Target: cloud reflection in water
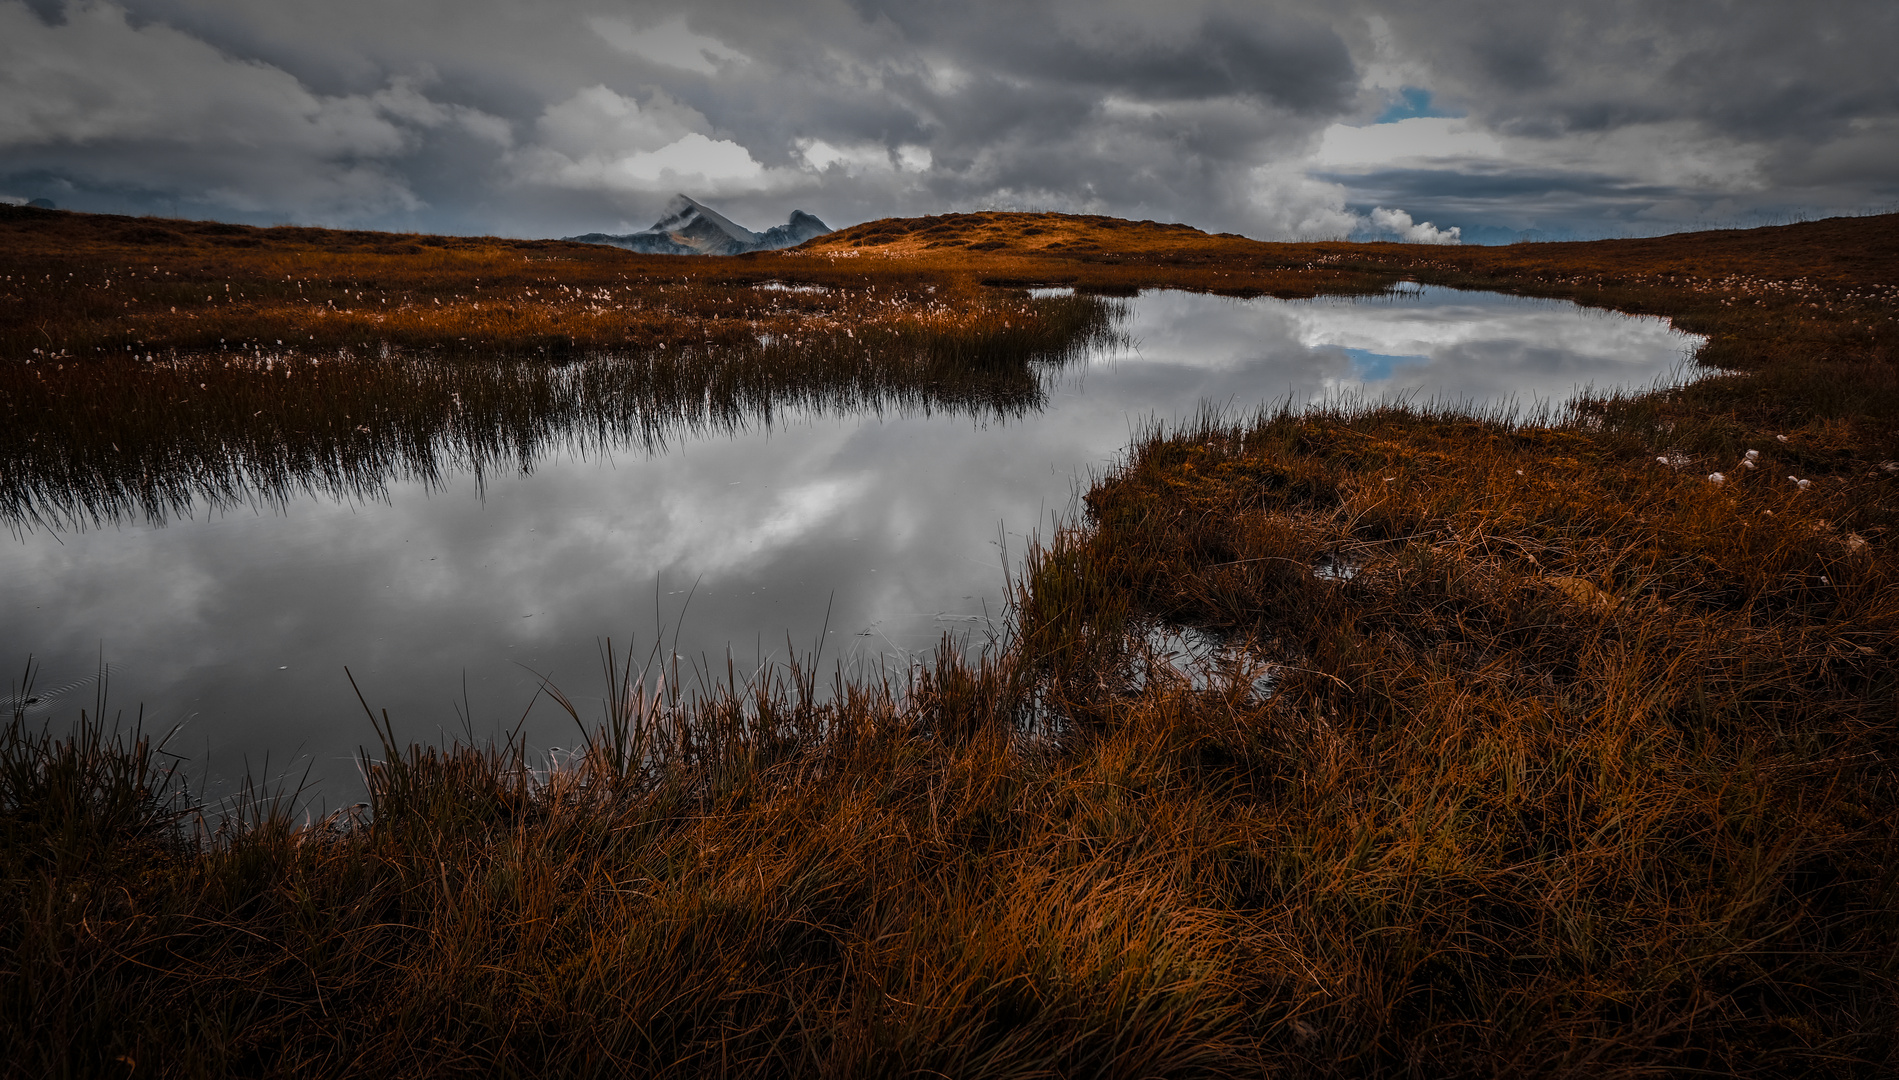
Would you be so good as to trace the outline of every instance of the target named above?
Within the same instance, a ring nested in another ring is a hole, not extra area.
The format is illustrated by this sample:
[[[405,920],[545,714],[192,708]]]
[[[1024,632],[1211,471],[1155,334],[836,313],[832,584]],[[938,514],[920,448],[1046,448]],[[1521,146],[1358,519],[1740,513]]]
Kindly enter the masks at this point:
[[[464,674],[479,736],[515,721],[545,672],[577,700],[599,688],[595,641],[608,635],[643,658],[663,632],[666,647],[724,677],[728,645],[741,677],[762,660],[812,650],[825,626],[825,660],[900,672],[946,630],[978,635],[1003,613],[1005,560],[1019,556],[1027,534],[1071,513],[1074,497],[1148,422],[1191,415],[1205,403],[1245,410],[1280,399],[1403,392],[1476,404],[1565,398],[1579,385],[1644,387],[1677,371],[1696,340],[1655,319],[1628,318],[1557,303],[1429,289],[1376,301],[1241,301],[1162,291],[1135,300],[1124,327],[1132,344],[1044,374],[1044,407],[1023,415],[793,411],[765,430],[720,431],[670,441],[661,451],[570,444],[542,452],[531,470],[392,481],[382,499],[296,498],[280,511],[241,509],[73,532],[29,531],[0,550],[0,655],[46,658],[45,686],[85,673],[103,646],[120,704],[140,704],[162,726],[192,718],[176,749],[209,760],[215,777],[313,758],[312,780],[344,802],[356,783],[348,757],[369,733],[342,669],[348,664],[374,707],[387,707],[401,735],[428,740],[454,733]],[[531,714],[528,735],[538,745],[571,741],[571,722],[545,706]]]

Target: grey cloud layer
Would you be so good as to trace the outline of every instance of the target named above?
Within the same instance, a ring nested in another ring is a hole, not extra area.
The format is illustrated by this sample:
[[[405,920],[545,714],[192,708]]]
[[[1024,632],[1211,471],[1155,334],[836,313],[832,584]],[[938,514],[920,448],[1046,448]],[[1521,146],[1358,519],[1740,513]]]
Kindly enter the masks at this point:
[[[1893,77],[1892,50],[1899,41],[1899,7],[1887,4],[1815,0],[1794,4],[1691,0],[1660,5],[1618,0],[1577,0],[1559,5],[1522,4],[1506,0],[1471,0],[1454,23],[1427,6],[1393,5],[1385,15],[1396,33],[1478,112],[1495,122],[1533,132],[1600,128],[1689,117],[1721,133],[1741,138],[1823,140],[1839,136],[1859,117],[1899,112],[1899,78]]]
[[[1450,226],[1614,231],[1770,210],[1859,209],[1899,199],[1899,84],[1886,72],[1899,21],[1890,4],[1739,5],[1711,0],[1666,6],[1584,0],[1555,8],[1487,0],[1448,3],[970,2],[808,0],[592,5],[494,0],[246,0],[0,0],[0,194],[90,208],[536,235],[645,225],[672,190],[690,190],[761,226],[800,206],[836,223],[989,204],[1099,211],[1271,235],[1335,235],[1368,227],[1375,204]],[[1427,88],[1491,141],[1481,155],[1445,142],[1343,163],[1314,160],[1328,127],[1367,125],[1402,85]]]
[[[1449,19],[1442,5],[1376,5],[1410,62],[1431,76],[1434,91],[1464,107],[1482,127],[1529,143],[1573,147],[1606,143],[1592,168],[1578,168],[1574,184],[1555,183],[1578,197],[1590,186],[1607,186],[1603,207],[1612,215],[1637,217],[1650,208],[1696,199],[1737,214],[1751,207],[1779,212],[1889,208],[1899,197],[1899,82],[1891,59],[1899,42],[1899,5],[1833,0],[1794,4],[1693,0],[1660,5],[1621,0],[1575,0],[1559,5],[1522,4],[1507,0],[1466,0]],[[1726,160],[1725,175],[1695,183],[1633,166],[1637,140],[1616,135],[1650,130],[1656,152]],[[1530,162],[1523,178],[1532,187],[1554,180],[1544,162]]]

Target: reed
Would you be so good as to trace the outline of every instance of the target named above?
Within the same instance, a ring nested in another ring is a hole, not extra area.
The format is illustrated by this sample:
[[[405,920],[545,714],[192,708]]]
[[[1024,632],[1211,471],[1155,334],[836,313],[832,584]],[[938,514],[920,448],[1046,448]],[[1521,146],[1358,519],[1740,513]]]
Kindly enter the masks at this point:
[[[551,446],[570,446],[588,452],[628,446],[655,453],[683,435],[771,426],[790,413],[951,411],[981,418],[1020,416],[1042,405],[1044,375],[1113,336],[1116,303],[1090,297],[1032,299],[1003,294],[973,301],[940,325],[815,320],[796,330],[721,341],[687,338],[640,349],[562,350],[559,356],[479,354],[441,348],[406,351],[387,344],[325,353],[273,345],[190,354],[109,354],[83,360],[38,358],[0,366],[0,393],[9,421],[0,431],[0,519],[13,526],[73,527],[188,512],[194,504],[280,503],[301,491],[362,498],[401,478],[434,482],[449,472],[524,469]]]

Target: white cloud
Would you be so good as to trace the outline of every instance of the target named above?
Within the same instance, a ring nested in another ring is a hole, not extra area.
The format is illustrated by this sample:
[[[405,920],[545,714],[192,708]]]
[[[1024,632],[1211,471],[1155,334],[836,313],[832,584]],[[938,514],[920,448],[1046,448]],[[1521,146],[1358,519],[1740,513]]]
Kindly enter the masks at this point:
[[[1425,163],[1441,159],[1500,158],[1505,156],[1504,141],[1465,118],[1415,117],[1388,123],[1360,126],[1333,124],[1325,130],[1310,164],[1320,168],[1347,166],[1388,166]]]
[[[616,163],[622,174],[632,179],[649,182],[666,177],[699,177],[718,182],[736,181],[747,182],[763,180],[765,171],[743,146],[728,140],[716,140],[698,133],[691,133],[660,149],[626,156]]]
[[[68,7],[64,25],[45,25],[22,4],[0,4],[0,96],[8,105],[0,111],[0,147],[132,139],[290,147],[309,153],[387,155],[402,149],[403,133],[364,96],[328,97],[313,94],[288,73],[261,63],[230,58],[202,41],[158,23],[132,27],[123,7],[82,1]]]
[[[710,136],[695,128],[709,126],[703,115],[662,93],[654,93],[644,104],[601,86],[592,86],[546,109],[534,126],[538,142],[518,157],[516,175],[521,181],[574,189],[616,192],[656,192],[688,187],[705,194],[770,187],[774,176],[737,142]]]
[[[1256,236],[1273,239],[1335,239],[1345,237],[1360,225],[1360,219],[1344,207],[1345,191],[1341,186],[1313,179],[1285,168],[1263,167],[1254,170],[1246,196],[1250,211],[1248,224]]]
[[[1407,243],[1428,244],[1460,244],[1461,228],[1453,226],[1447,229],[1439,229],[1430,222],[1414,223],[1410,214],[1400,209],[1388,209],[1380,207],[1373,210],[1369,216],[1375,229],[1397,235],[1400,240]]]
[[[613,154],[589,154],[575,159],[546,148],[537,148],[526,155],[522,179],[561,187],[631,192],[657,192],[689,187],[704,193],[764,188],[771,179],[770,173],[745,148],[730,140],[717,140],[698,133],[690,133],[656,150]]]
[[[927,147],[918,145],[904,145],[896,148],[894,153],[897,164],[902,169],[913,172],[927,171],[933,164],[933,155]]]
[[[661,92],[650,93],[644,104],[599,84],[581,89],[567,99],[547,107],[534,125],[538,143],[570,157],[611,156],[655,151],[680,140],[686,135],[710,126],[704,115]]]
[[[820,139],[806,138],[796,143],[798,154],[811,169],[821,172],[836,168],[847,174],[907,172],[916,173],[928,170],[933,163],[933,155],[926,146],[907,144],[891,149],[879,143],[859,143],[839,145]]]
[[[420,204],[393,161],[414,148],[419,130],[455,127],[502,146],[512,137],[506,121],[467,106],[438,104],[423,94],[418,80],[393,79],[381,90],[364,94],[318,94],[280,67],[228,55],[200,39],[160,22],[132,23],[124,7],[88,0],[67,4],[63,24],[44,23],[21,3],[0,3],[0,142],[14,167],[43,167],[91,184],[184,192],[186,201],[215,203],[253,212],[293,209],[322,216],[347,218],[416,209]]]
[[[723,67],[749,62],[749,57],[718,40],[695,32],[689,28],[683,14],[647,27],[638,27],[626,19],[598,15],[586,20],[590,29],[609,45],[619,51],[651,62],[705,75],[717,75]]]

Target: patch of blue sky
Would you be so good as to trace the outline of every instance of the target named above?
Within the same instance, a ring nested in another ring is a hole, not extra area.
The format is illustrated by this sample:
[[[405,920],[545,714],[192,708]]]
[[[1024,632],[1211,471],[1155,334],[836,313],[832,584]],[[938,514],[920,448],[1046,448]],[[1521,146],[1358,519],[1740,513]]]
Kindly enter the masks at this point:
[[[1351,362],[1355,377],[1366,381],[1389,379],[1398,366],[1415,366],[1429,363],[1430,357],[1419,354],[1398,355],[1377,353],[1361,348],[1342,347],[1343,351]]]
[[[1419,117],[1462,117],[1464,113],[1442,109],[1434,104],[1430,90],[1416,87],[1404,87],[1399,90],[1397,99],[1375,120],[1374,124],[1386,124]]]

